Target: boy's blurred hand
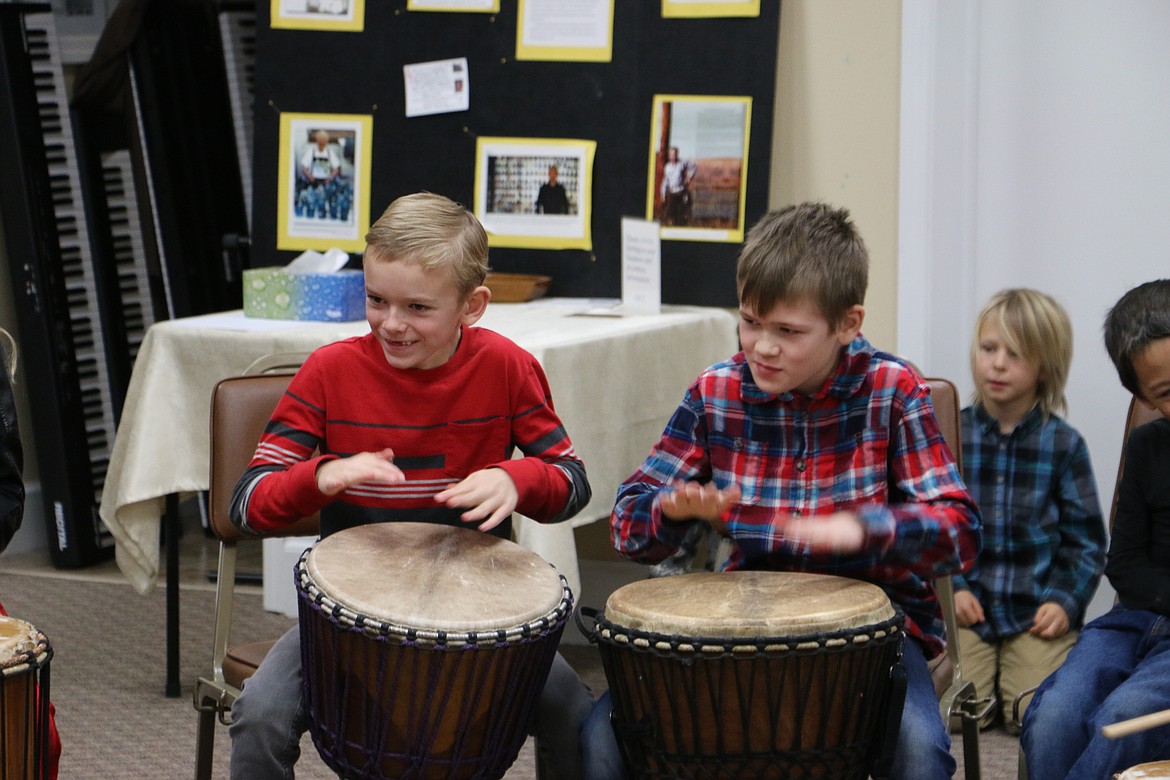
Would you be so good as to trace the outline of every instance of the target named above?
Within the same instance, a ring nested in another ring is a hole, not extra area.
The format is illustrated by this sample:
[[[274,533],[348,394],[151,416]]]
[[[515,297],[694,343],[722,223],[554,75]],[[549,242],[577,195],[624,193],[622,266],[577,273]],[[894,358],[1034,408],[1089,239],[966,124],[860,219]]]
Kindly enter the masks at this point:
[[[392,449],[387,448],[377,452],[359,453],[349,457],[325,461],[317,468],[316,477],[318,489],[325,495],[336,495],[344,491],[348,487],[362,483],[398,484],[405,481],[405,476],[401,470],[393,464],[394,453]]]
[[[458,483],[436,494],[435,501],[451,508],[469,507],[460,517],[465,522],[483,521],[477,528],[482,531],[489,531],[498,525],[514,511],[518,502],[518,490],[506,471],[500,468],[486,468],[473,473]]]
[[[659,504],[664,517],[674,521],[687,521],[697,519],[706,521],[721,535],[728,536],[728,531],[722,519],[724,515],[741,497],[741,490],[734,484],[722,490],[712,483],[703,484],[696,482],[679,482],[658,493]]]
[[[865,540],[865,529],[857,515],[850,511],[841,511],[826,516],[802,517],[789,516],[781,521],[781,530],[786,539],[807,544],[815,553],[855,553],[862,550]]]
[[[1038,609],[1029,633],[1036,635],[1044,639],[1056,639],[1067,633],[1071,624],[1067,614],[1061,606],[1053,602],[1044,602]]]

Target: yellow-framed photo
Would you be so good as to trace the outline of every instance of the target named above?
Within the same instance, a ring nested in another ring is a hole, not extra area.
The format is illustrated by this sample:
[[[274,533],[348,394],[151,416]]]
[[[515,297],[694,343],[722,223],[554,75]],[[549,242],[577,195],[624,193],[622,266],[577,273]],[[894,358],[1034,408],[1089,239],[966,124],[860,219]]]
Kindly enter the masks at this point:
[[[335,247],[351,252],[364,250],[364,237],[369,225],[370,177],[372,130],[372,115],[308,114],[282,113],[280,119],[280,160],[278,178],[278,216],[277,249],[326,249]]]
[[[477,140],[475,195],[475,214],[488,232],[490,245],[501,247],[591,250],[591,201],[592,171],[596,142],[591,140],[526,138],[482,137]]]
[[[741,242],[743,238],[752,97],[739,96],[656,95],[653,101],[647,192],[646,219],[660,223],[662,239],[727,242]]]
[[[271,27],[275,29],[289,29],[361,32],[364,28],[364,0],[271,0]]]

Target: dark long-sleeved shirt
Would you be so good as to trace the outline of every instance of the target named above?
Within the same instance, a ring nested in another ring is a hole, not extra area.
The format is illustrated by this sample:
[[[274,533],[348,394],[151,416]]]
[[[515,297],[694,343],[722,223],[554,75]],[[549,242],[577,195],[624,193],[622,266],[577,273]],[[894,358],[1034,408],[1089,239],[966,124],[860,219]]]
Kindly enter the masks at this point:
[[[1126,608],[1148,610],[1170,617],[1170,420],[1161,419],[1134,429],[1127,445],[1125,465],[1118,491],[1119,495],[1105,571],[1121,602]]]
[[[22,476],[23,460],[23,451],[18,426],[14,397],[11,382],[4,366],[0,363],[0,551],[4,550],[21,525],[25,500],[25,489]]]

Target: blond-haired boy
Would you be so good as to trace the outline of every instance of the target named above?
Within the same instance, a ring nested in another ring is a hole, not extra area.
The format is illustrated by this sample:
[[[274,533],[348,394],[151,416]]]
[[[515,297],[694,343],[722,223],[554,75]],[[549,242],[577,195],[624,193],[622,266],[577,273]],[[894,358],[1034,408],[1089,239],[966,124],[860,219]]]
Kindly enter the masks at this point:
[[[1106,535],[1087,444],[1077,431],[1062,418],[1073,349],[1072,325],[1064,309],[1053,298],[1037,290],[1021,288],[1000,291],[989,300],[976,319],[970,357],[975,389],[973,403],[961,412],[964,477],[983,514],[983,549],[970,572],[954,576],[956,616],[959,624],[964,677],[975,683],[978,694],[999,700],[981,725],[987,727],[1000,715],[1009,730],[1016,728],[1012,710],[1017,695],[1036,686],[1062,663],[1075,641],[1104,566]]]
[[[369,333],[317,349],[293,378],[232,497],[231,516],[245,530],[264,532],[320,510],[322,536],[363,523],[406,521],[472,526],[507,539],[514,510],[543,523],[568,519],[590,500],[585,469],[553,408],[547,379],[535,358],[501,335],[474,326],[486,309],[491,293],[483,284],[487,268],[487,237],[479,221],[461,206],[439,195],[421,193],[396,199],[369,231],[364,261]],[[307,722],[303,706],[299,634],[296,627],[282,637],[244,688],[233,709],[231,773],[241,780],[291,777]],[[559,777],[579,777],[579,730],[592,702],[591,692],[558,654],[531,723]]]

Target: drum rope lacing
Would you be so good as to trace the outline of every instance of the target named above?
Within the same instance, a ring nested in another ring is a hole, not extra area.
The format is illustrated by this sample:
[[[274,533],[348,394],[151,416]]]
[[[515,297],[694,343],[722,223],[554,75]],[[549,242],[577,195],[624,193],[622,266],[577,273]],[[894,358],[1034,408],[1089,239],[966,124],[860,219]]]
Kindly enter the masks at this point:
[[[9,677],[24,673],[29,668],[37,669],[45,666],[52,657],[53,652],[45,635],[37,630],[35,648],[28,650],[22,650],[15,653],[8,658],[0,660],[0,677]]]
[[[545,636],[565,622],[572,610],[573,596],[566,578],[558,573],[561,589],[561,600],[550,612],[534,620],[512,627],[463,632],[444,630],[428,630],[373,618],[359,613],[339,603],[323,591],[312,579],[307,570],[307,560],[311,548],[303,553],[296,567],[296,577],[302,594],[333,621],[344,628],[357,629],[370,636],[397,640],[407,644],[422,644],[452,647],[486,644],[501,646]]]
[[[844,629],[832,632],[794,636],[736,637],[696,637],[677,634],[664,634],[625,627],[608,621],[602,612],[597,618],[597,628],[601,636],[617,644],[627,644],[636,650],[678,654],[684,656],[698,653],[705,657],[767,655],[802,655],[845,650],[871,642],[879,642],[902,632],[903,616],[899,612],[886,621],[866,627],[867,633],[855,634],[856,629]]]

